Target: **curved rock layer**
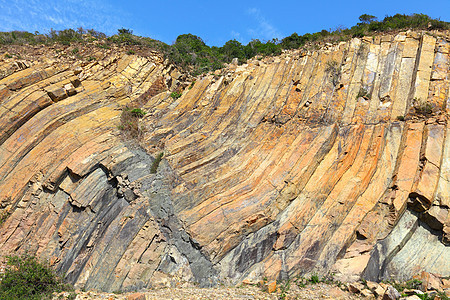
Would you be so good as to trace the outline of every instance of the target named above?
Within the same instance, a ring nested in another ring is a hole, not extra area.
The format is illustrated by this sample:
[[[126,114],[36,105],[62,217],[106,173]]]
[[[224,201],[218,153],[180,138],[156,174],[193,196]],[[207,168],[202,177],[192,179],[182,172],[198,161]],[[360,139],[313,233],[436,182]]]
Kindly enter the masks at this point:
[[[161,81],[173,87],[180,75],[158,59],[107,53],[94,62],[77,66],[67,66],[60,62],[3,62],[0,66],[4,78],[0,82],[0,199],[5,221],[0,226],[0,247],[5,253],[26,252],[48,259],[74,283],[87,289],[128,290],[185,280],[211,285],[218,281],[253,282],[263,277],[285,278],[299,274],[336,272],[342,279],[351,280],[362,276],[374,281],[392,277],[405,279],[423,270],[450,276],[449,155],[450,143],[447,121],[450,104],[449,85],[450,35],[408,32],[354,40],[311,52],[289,52],[277,57],[251,61],[199,79],[184,91],[180,99],[173,99],[168,92],[148,93]],[[120,138],[120,107],[137,100],[147,113],[141,122],[143,136],[139,138],[144,151],[131,142]],[[155,175],[151,173],[155,156],[163,151],[164,157]]]

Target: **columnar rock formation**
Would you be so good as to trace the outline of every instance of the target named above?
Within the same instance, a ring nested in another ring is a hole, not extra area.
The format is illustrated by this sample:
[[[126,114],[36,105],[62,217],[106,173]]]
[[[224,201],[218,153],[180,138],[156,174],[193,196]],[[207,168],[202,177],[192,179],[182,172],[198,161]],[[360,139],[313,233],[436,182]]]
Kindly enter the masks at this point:
[[[285,278],[299,274],[336,272],[341,279],[352,280],[362,276],[373,281],[392,277],[406,279],[423,270],[450,276],[450,232],[449,197],[450,141],[447,122],[450,103],[449,84],[450,35],[404,32],[396,34],[356,39],[309,52],[301,51],[287,52],[278,57],[250,61],[198,79],[175,100],[167,89],[175,87],[180,75],[155,54],[150,57],[101,52],[93,62],[72,66],[61,60],[20,61],[6,60],[1,64],[0,97],[0,202],[5,220],[0,226],[0,246],[4,254],[27,252],[48,260],[72,282],[87,289],[128,290],[187,279],[208,286],[221,281],[256,281],[262,277]],[[140,124],[143,134],[138,144],[120,137],[120,108],[131,103],[141,103],[146,114]],[[155,156],[163,151],[164,157],[155,175],[150,172]]]

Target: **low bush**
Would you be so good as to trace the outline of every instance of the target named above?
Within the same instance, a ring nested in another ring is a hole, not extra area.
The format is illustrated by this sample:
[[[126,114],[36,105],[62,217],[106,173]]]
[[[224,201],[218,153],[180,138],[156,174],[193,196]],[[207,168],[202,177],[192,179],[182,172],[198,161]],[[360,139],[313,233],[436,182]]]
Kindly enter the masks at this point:
[[[430,115],[433,111],[432,105],[429,103],[419,103],[421,102],[415,99],[416,101],[416,103],[413,108],[414,108],[415,113],[418,115],[426,116]]]
[[[130,112],[134,117],[139,118],[143,118],[146,114],[147,113],[140,108],[133,108],[135,109],[131,109]]]
[[[46,299],[51,298],[52,293],[57,292],[74,290],[71,286],[64,283],[48,265],[41,263],[34,257],[25,255],[21,257],[15,256],[7,257],[7,266],[4,274],[0,275],[0,299],[8,300],[25,299]]]
[[[318,276],[314,274],[313,276],[312,274],[309,280],[310,283],[315,284],[319,283],[320,281],[319,277]]]
[[[278,291],[279,295],[278,299],[286,299],[288,295],[291,285],[295,285],[299,288],[304,288],[310,285],[319,284],[317,283],[322,283],[330,285],[334,285],[338,287],[342,286],[341,282],[334,279],[334,273],[329,273],[320,279],[317,274],[312,274],[309,279],[305,278],[300,275],[290,279],[279,281],[277,281]],[[264,278],[259,285],[260,287],[265,288],[267,282],[267,278]]]
[[[118,127],[122,132],[124,136],[131,138],[137,139],[139,140],[143,136],[144,132],[143,126],[140,123],[140,119],[145,116],[146,112],[139,108],[134,108],[124,107],[122,111],[120,118],[120,124]]]
[[[180,98],[182,95],[182,93],[180,92],[172,92],[170,95],[171,98],[176,99]]]

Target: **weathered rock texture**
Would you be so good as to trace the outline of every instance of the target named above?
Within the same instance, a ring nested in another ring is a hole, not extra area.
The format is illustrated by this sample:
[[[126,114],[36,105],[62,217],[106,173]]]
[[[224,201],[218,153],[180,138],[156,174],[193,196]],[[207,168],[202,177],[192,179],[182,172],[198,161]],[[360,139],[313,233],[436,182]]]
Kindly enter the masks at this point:
[[[0,246],[4,254],[27,252],[47,259],[79,287],[111,291],[135,289],[186,280],[212,285],[219,281],[256,281],[261,278],[285,278],[298,274],[336,272],[342,279],[351,280],[363,276],[373,281],[393,277],[404,279],[424,271],[450,276],[450,230],[449,199],[450,140],[447,122],[450,103],[449,87],[450,35],[408,32],[353,40],[312,52],[292,52],[239,66],[231,66],[221,73],[201,77],[176,100],[166,91],[179,85],[180,75],[157,56],[131,56],[119,51],[98,51],[96,61],[82,64],[69,64],[63,59],[20,61],[6,60],[1,63],[0,98],[0,201],[3,212],[10,214],[0,226]],[[138,101],[147,113],[139,125],[144,127],[140,144],[146,151],[120,137],[120,107]],[[164,151],[164,157],[156,174],[149,173],[154,157]]]

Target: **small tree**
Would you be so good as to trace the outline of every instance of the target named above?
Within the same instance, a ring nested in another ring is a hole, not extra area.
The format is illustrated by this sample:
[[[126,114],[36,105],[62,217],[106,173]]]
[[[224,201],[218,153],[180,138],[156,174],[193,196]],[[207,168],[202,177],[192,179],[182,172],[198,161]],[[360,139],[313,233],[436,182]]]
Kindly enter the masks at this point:
[[[129,29],[121,28],[122,29],[118,29],[118,34],[121,35],[131,35],[133,34],[133,30]]]
[[[366,14],[364,14],[359,17],[359,19],[360,21],[365,24],[369,24],[377,20],[377,18],[375,16]]]
[[[245,55],[244,48],[240,42],[236,40],[231,40],[227,42],[222,46],[221,50],[225,57],[225,61],[229,62],[235,57],[241,60],[245,59]]]

